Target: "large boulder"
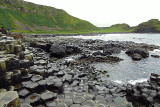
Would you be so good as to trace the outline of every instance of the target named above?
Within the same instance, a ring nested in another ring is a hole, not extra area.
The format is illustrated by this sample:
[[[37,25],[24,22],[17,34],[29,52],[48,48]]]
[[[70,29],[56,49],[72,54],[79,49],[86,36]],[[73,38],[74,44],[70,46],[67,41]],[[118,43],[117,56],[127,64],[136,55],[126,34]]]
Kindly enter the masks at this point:
[[[142,56],[138,54],[133,54],[132,57],[133,60],[137,60],[137,61],[142,59]]]
[[[66,46],[62,45],[52,45],[50,49],[50,52],[51,56],[59,58],[65,57],[67,54],[66,52],[67,50]]]
[[[19,97],[16,91],[10,91],[6,92],[0,93],[0,106],[3,107],[20,107]]]
[[[133,60],[140,60],[140,59],[144,58],[149,57],[149,52],[147,50],[141,49],[128,49],[126,52],[127,55],[131,56]],[[141,58],[141,57],[142,57],[143,58]]]
[[[51,46],[50,51],[50,55],[57,58],[62,58],[68,55],[76,53],[80,53],[81,51],[81,49],[79,47],[70,45],[60,44],[55,44]]]

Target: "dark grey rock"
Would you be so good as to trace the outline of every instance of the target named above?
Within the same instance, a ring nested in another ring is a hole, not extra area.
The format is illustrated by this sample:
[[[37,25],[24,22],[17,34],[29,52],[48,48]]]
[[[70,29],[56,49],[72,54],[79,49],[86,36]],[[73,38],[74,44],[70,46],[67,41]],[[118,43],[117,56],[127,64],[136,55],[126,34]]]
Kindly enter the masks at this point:
[[[65,57],[67,55],[66,50],[67,52],[67,47],[62,45],[57,45],[59,44],[55,45],[52,45],[50,49],[51,56],[53,56],[59,58]]]
[[[36,92],[40,89],[38,89],[39,84],[37,83],[32,83],[34,82],[31,83],[26,85],[25,87],[32,92]]]
[[[103,50],[103,54],[107,55],[116,54],[121,52],[121,49],[116,47],[111,47],[109,48],[104,48]]]
[[[41,98],[44,102],[54,100],[57,96],[57,94],[49,91],[46,91],[40,95]]]
[[[24,76],[22,76],[22,81],[27,81],[31,79],[32,78],[32,74],[28,74]]]
[[[30,79],[34,82],[35,82],[39,81],[43,79],[43,77],[39,75],[35,75]]]
[[[102,56],[105,56],[105,54],[99,51],[95,52],[91,55],[97,56],[100,55]]]
[[[150,55],[155,58],[160,58],[160,56],[158,55]]]
[[[132,57],[133,57],[134,54],[138,54],[137,57],[139,55],[143,56],[141,57],[144,58],[149,57],[149,52],[147,50],[141,49],[130,49],[126,51],[126,54]],[[139,56],[139,57],[140,57],[141,56]]]
[[[19,91],[18,90],[18,94],[20,98],[24,98],[30,94],[30,91],[26,90],[28,89],[23,89]]]

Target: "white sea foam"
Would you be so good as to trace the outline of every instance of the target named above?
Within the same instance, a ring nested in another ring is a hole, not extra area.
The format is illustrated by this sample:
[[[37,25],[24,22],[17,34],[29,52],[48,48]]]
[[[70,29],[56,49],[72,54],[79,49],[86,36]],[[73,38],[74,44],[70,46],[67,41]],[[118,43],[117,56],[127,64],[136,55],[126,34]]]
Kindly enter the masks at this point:
[[[112,81],[119,84],[122,84],[122,81],[118,80],[114,80],[116,81]]]
[[[137,80],[131,80],[127,82],[134,85],[137,83],[141,83],[147,81],[147,79],[146,78],[142,78]]]

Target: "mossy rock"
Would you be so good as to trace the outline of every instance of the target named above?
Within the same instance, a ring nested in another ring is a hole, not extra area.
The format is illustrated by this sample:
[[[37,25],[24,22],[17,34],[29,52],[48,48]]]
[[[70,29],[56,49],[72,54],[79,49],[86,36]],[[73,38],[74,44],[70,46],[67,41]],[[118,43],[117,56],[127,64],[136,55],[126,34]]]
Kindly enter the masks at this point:
[[[1,107],[20,107],[19,97],[16,91],[8,91],[6,92],[0,93],[0,103]]]
[[[6,65],[5,60],[1,58],[0,61],[0,71],[5,71],[6,69]]]
[[[16,52],[15,51],[15,45],[11,44],[7,44],[6,47],[7,52],[12,53]]]

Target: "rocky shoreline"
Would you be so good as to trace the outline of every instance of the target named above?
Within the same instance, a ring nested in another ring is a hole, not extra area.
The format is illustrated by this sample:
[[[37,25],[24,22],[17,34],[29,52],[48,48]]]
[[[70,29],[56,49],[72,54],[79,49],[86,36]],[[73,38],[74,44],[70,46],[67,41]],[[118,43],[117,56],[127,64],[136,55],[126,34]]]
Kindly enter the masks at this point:
[[[142,83],[138,83],[135,85],[128,84],[124,85],[118,85],[111,82],[105,80],[104,78],[107,78],[107,71],[101,71],[96,69],[91,63],[96,62],[115,63],[120,61],[124,59],[112,55],[120,53],[123,49],[134,60],[140,60],[143,58],[150,57],[148,51],[160,48],[159,46],[144,44],[138,44],[138,43],[123,41],[125,42],[113,41],[91,40],[87,40],[71,38],[65,38],[50,36],[25,36],[20,40],[19,36],[7,37],[1,34],[0,41],[1,45],[0,52],[0,74],[1,72],[0,81],[0,105],[3,107],[20,107],[87,107],[132,107],[138,104],[138,107],[160,107],[160,76],[156,74],[151,74],[150,80]],[[12,96],[7,96],[10,94]]]

